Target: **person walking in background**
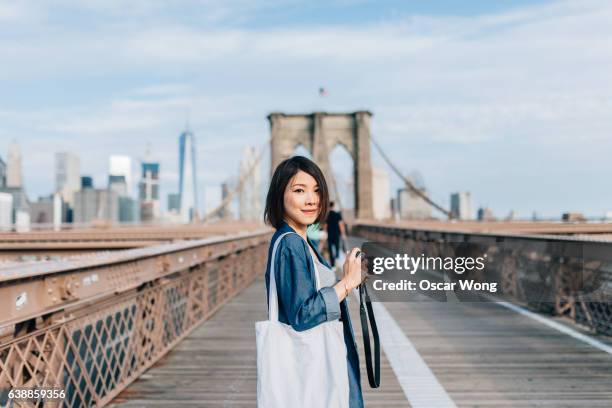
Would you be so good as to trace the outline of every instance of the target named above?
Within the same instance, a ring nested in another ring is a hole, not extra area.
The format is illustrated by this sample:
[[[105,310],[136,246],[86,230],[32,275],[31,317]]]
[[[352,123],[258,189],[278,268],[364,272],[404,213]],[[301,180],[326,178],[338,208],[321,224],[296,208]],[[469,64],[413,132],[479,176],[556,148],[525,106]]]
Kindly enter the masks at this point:
[[[343,220],[340,212],[336,210],[335,202],[330,201],[330,209],[327,216],[326,221],[327,241],[330,260],[330,264],[333,268],[335,266],[335,262],[338,257],[340,248],[340,238],[345,239],[346,235],[346,226]]]

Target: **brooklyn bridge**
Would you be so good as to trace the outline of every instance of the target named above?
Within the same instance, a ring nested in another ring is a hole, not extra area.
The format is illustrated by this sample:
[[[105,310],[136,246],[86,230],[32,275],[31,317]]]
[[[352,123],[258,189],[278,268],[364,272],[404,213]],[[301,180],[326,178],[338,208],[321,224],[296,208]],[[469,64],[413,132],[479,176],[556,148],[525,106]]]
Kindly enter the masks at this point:
[[[263,275],[272,229],[260,222],[229,221],[218,215],[249,181],[247,171],[221,205],[190,224],[122,226],[112,225],[0,234],[0,406],[123,407],[252,407],[256,405],[256,356],[254,323],[268,318]],[[407,188],[437,211],[437,219],[405,220],[374,218],[371,149],[378,147],[370,131],[371,113],[362,111],[348,114],[315,113],[304,115],[270,114],[271,168],[293,154],[297,145],[305,147],[327,176],[336,199],[340,199],[330,168],[329,151],[341,144],[353,159],[354,211],[346,217],[349,247],[371,242],[406,245],[421,254],[433,243],[475,243],[481,247],[504,288],[504,298],[489,302],[373,302],[381,341],[381,388],[369,388],[363,359],[360,366],[366,407],[542,406],[551,407],[571,406],[608,407],[612,405],[612,224],[587,222],[501,221],[463,221],[402,176]],[[63,399],[43,404],[34,400],[9,401],[8,390],[21,388],[51,388],[63,390]],[[348,299],[360,350],[362,343],[357,294]],[[598,288],[587,297],[580,292],[586,284]],[[507,243],[509,250],[499,251],[500,242]]]

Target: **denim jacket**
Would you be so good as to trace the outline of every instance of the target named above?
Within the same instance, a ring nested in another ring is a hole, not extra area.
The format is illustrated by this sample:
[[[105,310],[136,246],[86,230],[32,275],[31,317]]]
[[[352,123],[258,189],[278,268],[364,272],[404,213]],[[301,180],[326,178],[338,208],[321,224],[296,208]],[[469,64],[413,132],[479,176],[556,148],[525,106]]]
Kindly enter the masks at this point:
[[[360,380],[359,359],[353,330],[348,309],[347,299],[339,302],[334,287],[323,287],[318,291],[316,290],[315,267],[305,240],[297,234],[287,234],[279,244],[276,254],[274,270],[279,304],[278,309],[278,318],[280,322],[291,325],[295,331],[304,331],[324,322],[338,319],[343,322],[344,339],[346,345],[350,395],[350,408],[363,408],[363,401]],[[271,252],[276,240],[285,232],[296,232],[285,221],[273,236],[270,244],[265,278],[266,288],[266,293],[269,294]],[[330,266],[308,239],[319,261],[328,267]]]

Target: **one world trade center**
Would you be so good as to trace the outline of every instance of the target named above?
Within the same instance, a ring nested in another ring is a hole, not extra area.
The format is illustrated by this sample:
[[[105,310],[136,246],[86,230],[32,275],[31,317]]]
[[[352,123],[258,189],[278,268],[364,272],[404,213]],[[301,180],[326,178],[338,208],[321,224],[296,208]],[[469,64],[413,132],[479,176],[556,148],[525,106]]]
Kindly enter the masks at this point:
[[[197,180],[196,165],[195,142],[193,133],[187,130],[180,135],[179,142],[179,204],[181,221],[187,224],[198,217],[198,201]]]

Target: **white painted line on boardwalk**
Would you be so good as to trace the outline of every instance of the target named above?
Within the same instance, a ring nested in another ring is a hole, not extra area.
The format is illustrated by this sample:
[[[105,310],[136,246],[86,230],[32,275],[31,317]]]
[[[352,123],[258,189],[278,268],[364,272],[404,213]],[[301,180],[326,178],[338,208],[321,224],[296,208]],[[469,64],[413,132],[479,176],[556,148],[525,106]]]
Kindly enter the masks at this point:
[[[413,408],[452,408],[456,406],[418,352],[414,346],[381,302],[372,302],[382,348],[407,398]],[[359,301],[358,291],[354,293]]]
[[[539,322],[562,333],[566,334],[576,339],[584,342],[609,354],[612,354],[612,346],[606,344],[589,336],[583,334],[571,328],[544,316],[538,314],[525,309],[523,307],[504,301],[495,301],[495,303]]]

